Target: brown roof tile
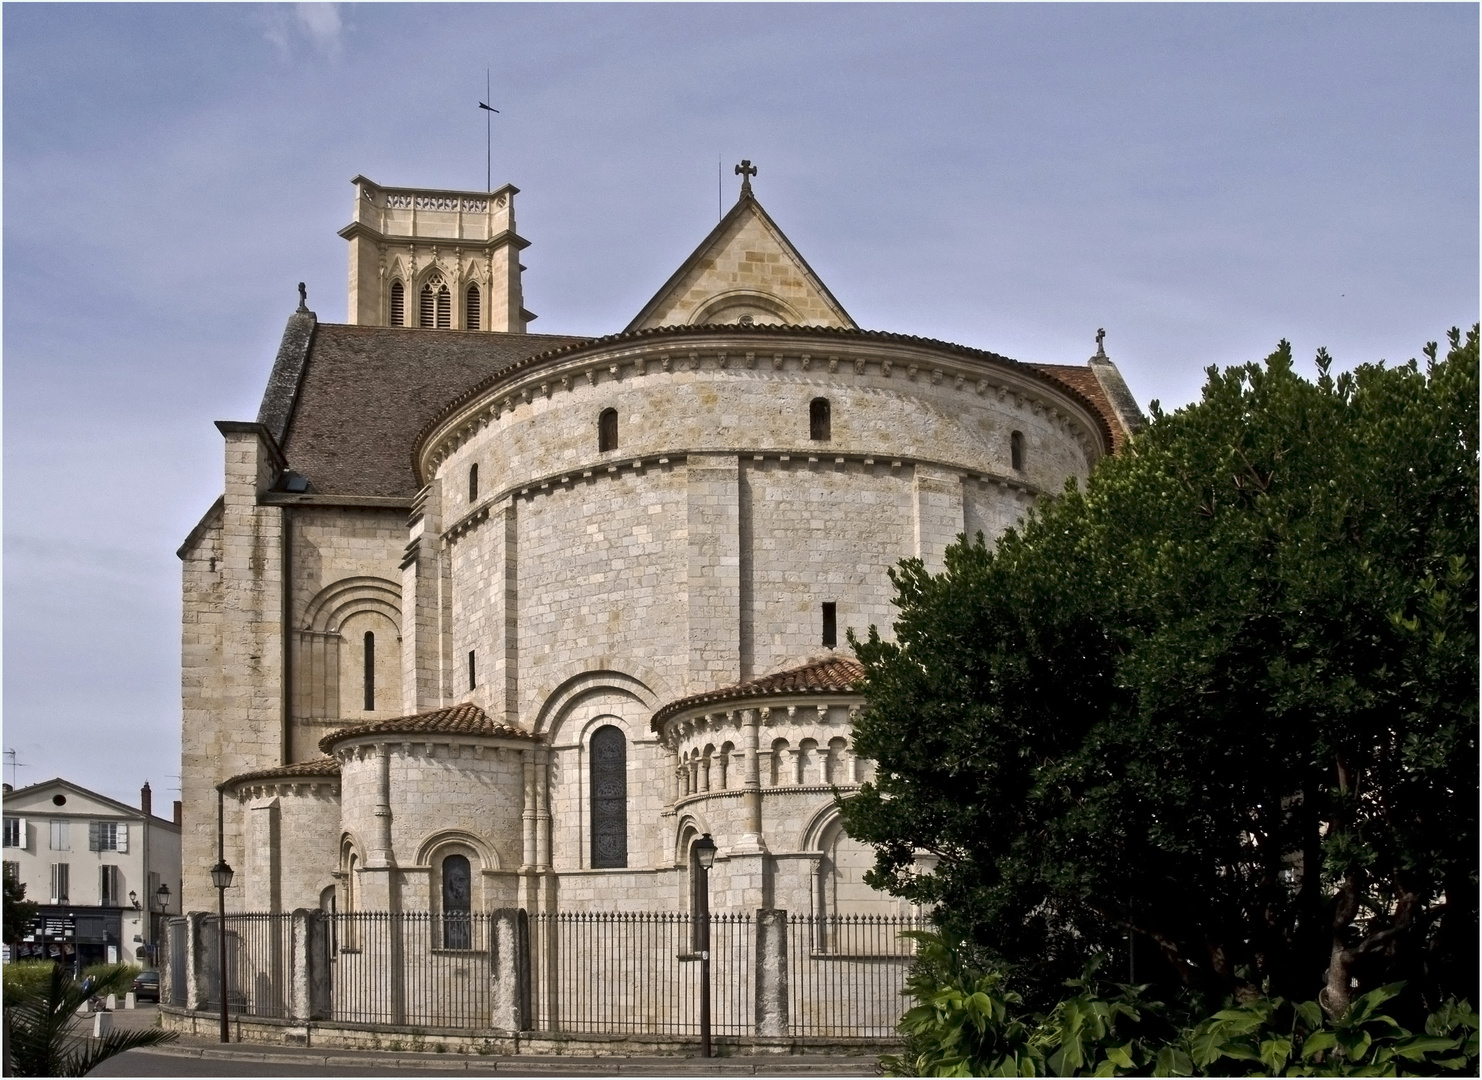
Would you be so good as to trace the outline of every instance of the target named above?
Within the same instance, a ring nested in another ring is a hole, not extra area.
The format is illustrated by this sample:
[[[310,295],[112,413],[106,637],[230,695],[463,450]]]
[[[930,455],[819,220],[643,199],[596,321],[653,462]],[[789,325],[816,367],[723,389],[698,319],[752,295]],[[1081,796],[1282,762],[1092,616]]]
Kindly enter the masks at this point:
[[[1087,365],[1032,364],[1035,369],[1061,382],[1089,400],[1106,422],[1111,436],[1113,453],[1119,452],[1129,437],[1095,373]]]
[[[271,380],[263,414],[284,415],[286,430],[282,446],[290,468],[309,479],[312,494],[411,498],[421,487],[411,467],[410,452],[418,432],[464,391],[520,359],[585,340],[572,336],[422,330],[318,323],[314,328],[292,402],[277,402],[292,379]]]
[[[325,756],[311,760],[278,767],[253,771],[233,776],[217,786],[223,789],[240,783],[261,780],[330,777],[338,778],[340,774],[340,764],[332,757]]]
[[[530,739],[536,738],[526,730],[493,721],[477,706],[470,703],[462,704],[419,714],[344,728],[323,737],[318,744],[327,754],[337,742],[348,738],[384,734],[448,734]]]
[[[677,700],[662,707],[653,717],[652,726],[657,732],[668,718],[685,709],[716,702],[772,696],[818,693],[851,693],[864,673],[862,666],[854,660],[843,657],[827,657],[800,666],[739,684]]]

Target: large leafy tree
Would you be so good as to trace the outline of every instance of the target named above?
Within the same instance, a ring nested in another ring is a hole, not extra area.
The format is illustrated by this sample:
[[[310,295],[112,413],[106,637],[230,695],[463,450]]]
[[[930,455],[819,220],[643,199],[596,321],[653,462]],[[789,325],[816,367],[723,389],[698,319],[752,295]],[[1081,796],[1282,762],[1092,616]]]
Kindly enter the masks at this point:
[[[1419,989],[1416,1008],[1476,992],[1478,897],[1478,330],[1454,332],[1444,359],[1429,345],[1426,364],[1370,365],[1334,377],[1322,352],[1315,384],[1296,375],[1286,342],[1263,363],[1211,372],[1200,402],[1154,421],[1077,490],[1073,485],[990,550],[980,540],[952,547],[939,576],[910,561],[896,570],[896,641],[857,641],[867,703],[854,735],[858,751],[878,762],[877,778],[841,805],[848,832],[877,848],[871,884],[936,907],[941,920],[1048,986],[1079,971],[1089,951],[1134,952],[1137,979],[1177,983],[1213,998],[1268,990],[1300,1001],[1316,994],[1335,1015],[1364,990],[1403,978]]]

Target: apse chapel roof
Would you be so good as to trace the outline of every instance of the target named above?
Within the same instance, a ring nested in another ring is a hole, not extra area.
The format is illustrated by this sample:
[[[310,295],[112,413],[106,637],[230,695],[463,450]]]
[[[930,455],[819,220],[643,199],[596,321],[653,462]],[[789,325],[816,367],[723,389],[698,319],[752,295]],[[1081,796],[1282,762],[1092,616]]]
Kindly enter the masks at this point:
[[[676,700],[662,707],[653,715],[652,726],[657,732],[667,720],[681,712],[700,706],[730,701],[812,694],[857,693],[856,686],[863,676],[865,669],[857,662],[846,657],[834,656],[811,661],[806,664],[734,685]]]
[[[523,729],[494,721],[479,707],[470,703],[457,705],[408,716],[358,725],[340,729],[322,738],[319,742],[320,749],[328,754],[334,745],[345,739],[381,735],[459,735],[537,740],[535,736]]]
[[[231,777],[219,784],[217,788],[223,790],[241,783],[257,781],[329,778],[338,778],[341,772],[339,762],[332,757],[325,756],[310,760],[277,767],[251,771]]]

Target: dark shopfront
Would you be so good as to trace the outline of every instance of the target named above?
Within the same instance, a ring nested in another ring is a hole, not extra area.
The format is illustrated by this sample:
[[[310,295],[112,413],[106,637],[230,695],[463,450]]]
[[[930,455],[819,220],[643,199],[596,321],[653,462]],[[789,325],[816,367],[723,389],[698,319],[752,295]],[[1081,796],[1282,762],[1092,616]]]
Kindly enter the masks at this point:
[[[126,957],[121,942],[121,909],[78,908],[63,906],[42,906],[28,933],[13,949],[17,960],[51,959],[60,961],[77,971],[96,963],[132,962],[134,957]]]

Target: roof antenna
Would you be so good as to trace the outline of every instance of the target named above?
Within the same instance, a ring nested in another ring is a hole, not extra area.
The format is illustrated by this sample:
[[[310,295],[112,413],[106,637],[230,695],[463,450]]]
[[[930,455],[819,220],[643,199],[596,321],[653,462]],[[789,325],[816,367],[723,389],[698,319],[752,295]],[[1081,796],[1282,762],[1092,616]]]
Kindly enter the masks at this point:
[[[723,184],[722,156],[718,154],[717,159],[717,206],[718,222],[723,216],[722,206],[723,196],[722,190]]]
[[[491,121],[492,117],[486,114],[486,190],[492,191]],[[486,98],[493,99],[490,90],[491,85],[490,78],[490,69],[486,67]],[[480,101],[479,108],[490,114],[500,112],[485,102]]]
[[[11,781],[12,787],[16,786],[17,780],[15,770],[22,767],[28,767],[27,764],[18,762],[17,757],[17,751],[13,748],[4,750],[4,755],[10,759],[8,763],[12,771],[12,776]]]

